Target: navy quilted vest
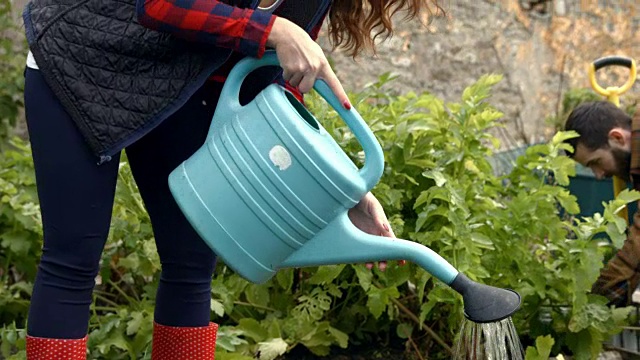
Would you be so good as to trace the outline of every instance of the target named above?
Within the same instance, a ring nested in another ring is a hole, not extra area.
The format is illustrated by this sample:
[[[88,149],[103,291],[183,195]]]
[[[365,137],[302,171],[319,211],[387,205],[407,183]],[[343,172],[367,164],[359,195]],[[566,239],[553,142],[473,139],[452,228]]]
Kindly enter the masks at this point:
[[[23,15],[28,43],[43,76],[73,119],[90,147],[101,163],[146,134],[184,104],[215,70],[229,58],[231,51],[200,43],[190,43],[140,25],[136,18],[136,0],[33,0],[25,6]],[[287,17],[308,31],[312,29],[330,4],[330,0],[287,0],[301,5],[289,8]],[[280,73],[279,68],[252,74],[251,85],[258,91],[273,81]],[[236,6],[256,8],[259,0],[237,0],[226,2]]]

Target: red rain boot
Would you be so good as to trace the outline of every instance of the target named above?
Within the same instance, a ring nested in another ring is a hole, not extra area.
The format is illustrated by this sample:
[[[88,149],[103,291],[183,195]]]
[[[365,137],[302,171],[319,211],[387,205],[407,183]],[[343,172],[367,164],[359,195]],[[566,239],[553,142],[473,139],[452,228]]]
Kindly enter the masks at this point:
[[[218,325],[210,322],[209,326],[201,327],[175,327],[162,325],[154,322],[152,349],[152,360],[190,360],[194,359],[203,360],[215,360],[215,353],[216,337]]]
[[[26,341],[26,346],[27,360],[86,360],[86,350],[87,336],[81,339],[53,339],[27,336]]]

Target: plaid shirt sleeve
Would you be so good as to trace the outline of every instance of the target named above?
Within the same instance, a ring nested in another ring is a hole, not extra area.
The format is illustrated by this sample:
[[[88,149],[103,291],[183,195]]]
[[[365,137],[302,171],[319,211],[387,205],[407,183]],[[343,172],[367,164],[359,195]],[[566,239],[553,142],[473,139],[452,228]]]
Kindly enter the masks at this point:
[[[627,238],[623,245],[601,270],[599,277],[592,287],[592,291],[597,294],[602,295],[608,298],[611,305],[624,306],[629,303],[632,294],[640,283],[640,212],[636,212],[633,217],[633,222],[629,229]]]
[[[154,30],[170,33],[177,37],[192,41],[203,42],[230,49],[249,56],[260,58],[264,53],[267,39],[276,17],[272,14],[231,6],[215,0],[137,0],[137,15],[139,23]]]

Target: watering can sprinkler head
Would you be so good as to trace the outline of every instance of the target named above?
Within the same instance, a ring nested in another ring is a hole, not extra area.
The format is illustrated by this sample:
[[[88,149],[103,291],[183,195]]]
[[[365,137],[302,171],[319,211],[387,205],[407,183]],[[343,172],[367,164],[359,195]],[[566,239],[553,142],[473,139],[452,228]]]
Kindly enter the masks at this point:
[[[518,310],[521,301],[520,296],[517,292],[511,290],[498,288],[477,283],[471,280],[462,273],[459,273],[450,285],[450,287],[462,295],[464,306],[464,314],[467,319],[477,323],[483,323],[496,322],[504,319],[510,316]]]

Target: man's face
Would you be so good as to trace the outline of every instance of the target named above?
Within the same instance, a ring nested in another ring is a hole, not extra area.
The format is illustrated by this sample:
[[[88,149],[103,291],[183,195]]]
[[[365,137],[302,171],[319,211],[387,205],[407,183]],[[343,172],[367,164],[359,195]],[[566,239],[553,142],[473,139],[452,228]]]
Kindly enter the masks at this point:
[[[574,159],[579,163],[591,169],[597,179],[609,178],[613,176],[617,176],[626,181],[630,176],[630,168],[631,152],[627,149],[623,147],[613,146],[609,146],[595,150],[588,149],[580,142],[575,150]]]

